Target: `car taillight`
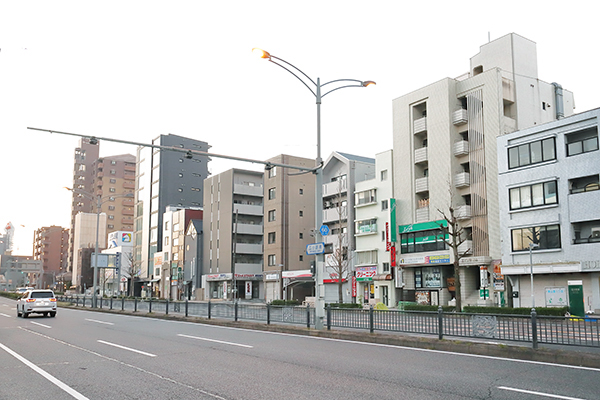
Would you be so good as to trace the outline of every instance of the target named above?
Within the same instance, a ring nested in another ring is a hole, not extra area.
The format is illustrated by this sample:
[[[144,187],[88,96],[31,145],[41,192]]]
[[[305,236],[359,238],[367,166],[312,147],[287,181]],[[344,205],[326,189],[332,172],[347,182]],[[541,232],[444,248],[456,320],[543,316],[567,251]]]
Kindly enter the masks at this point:
[[[26,302],[31,303],[29,302],[34,302],[37,300],[35,299],[26,299]]]
[[[51,298],[50,301],[52,302],[56,302],[56,298]]]

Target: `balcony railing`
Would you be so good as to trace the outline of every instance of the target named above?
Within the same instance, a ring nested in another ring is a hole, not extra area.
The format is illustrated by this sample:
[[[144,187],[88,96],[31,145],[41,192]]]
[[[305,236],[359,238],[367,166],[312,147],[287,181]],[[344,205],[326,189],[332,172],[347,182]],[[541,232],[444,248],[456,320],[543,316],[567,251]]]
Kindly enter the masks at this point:
[[[455,156],[459,156],[466,155],[469,153],[469,145],[468,141],[462,140],[454,143],[453,148],[453,152]]]
[[[458,188],[464,187],[468,187],[470,184],[470,174],[467,172],[462,172],[455,175],[454,185]]]
[[[235,214],[236,210],[239,214],[252,215],[263,215],[263,206],[261,205],[257,205],[239,204],[235,203],[234,205],[233,211]]]
[[[234,184],[234,194],[257,196],[262,197],[263,195],[263,187],[261,186],[252,186],[241,184]]]
[[[420,163],[429,161],[428,160],[428,148],[426,147],[421,147],[423,148],[416,149],[414,153],[415,164],[416,163]]]
[[[424,192],[429,190],[428,185],[428,177],[422,177],[424,178],[419,178],[415,180],[415,191],[418,193]]]
[[[323,222],[325,223],[330,222],[334,222],[340,220],[340,216],[342,220],[343,221],[347,219],[347,206],[343,206],[341,207],[336,207],[328,209],[323,210]]]
[[[471,218],[471,206],[469,205],[462,205],[455,208],[455,217],[458,219],[466,219]]]
[[[421,207],[423,208],[418,208],[416,211],[416,222],[418,223],[422,222],[426,222],[430,220],[429,217],[429,207]]]
[[[458,246],[458,252],[462,254],[462,253],[466,252],[466,254],[472,254],[473,252],[473,244],[472,240],[467,240]]]
[[[427,120],[426,116],[416,120],[414,120],[413,127],[414,134],[416,134],[427,131]]]
[[[238,223],[237,225],[236,232],[242,234],[247,234],[262,235],[263,233],[263,225],[257,224],[250,224]]]
[[[462,108],[453,112],[452,117],[453,124],[457,126],[460,125],[466,124],[468,122],[467,111],[468,110]]]
[[[234,249],[237,255],[238,254],[262,254],[263,250],[263,248],[262,244],[240,243],[236,243]]]
[[[347,191],[347,182],[346,180],[342,180],[340,181],[336,181],[323,184],[323,195],[324,197],[337,195],[348,192]]]

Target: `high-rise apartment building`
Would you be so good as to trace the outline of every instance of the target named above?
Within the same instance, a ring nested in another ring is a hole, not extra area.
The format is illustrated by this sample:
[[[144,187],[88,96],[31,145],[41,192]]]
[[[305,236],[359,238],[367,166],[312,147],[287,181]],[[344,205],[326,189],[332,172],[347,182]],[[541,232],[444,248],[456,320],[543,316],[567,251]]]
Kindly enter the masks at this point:
[[[404,273],[405,287],[403,291],[404,299],[433,304],[448,304],[455,296],[453,257],[441,231],[442,211],[448,214],[451,206],[465,231],[467,240],[459,250],[469,253],[460,260],[462,304],[499,304],[500,296],[481,286],[480,271],[491,271],[494,261],[501,258],[501,243],[498,198],[498,174],[496,136],[548,122],[573,114],[573,94],[555,83],[550,84],[538,79],[536,46],[534,42],[515,34],[509,34],[481,46],[479,53],[470,59],[470,72],[456,79],[446,78],[393,100],[394,191],[396,196],[400,251],[397,258]]]
[[[43,269],[40,285],[41,288],[50,288],[64,291],[64,286],[56,286],[60,283],[64,283],[68,258],[69,230],[58,226],[51,226],[37,229],[34,233],[33,248],[33,256],[34,260],[41,260]],[[72,280],[68,277],[67,281]]]
[[[205,290],[205,297],[209,299],[232,299],[233,287],[237,289],[236,298],[254,299],[264,299],[263,274],[263,215],[263,173],[238,169],[232,169],[208,178],[204,181],[204,205],[203,228],[204,252],[202,286]],[[266,257],[268,266],[276,268],[280,262],[274,255]]]
[[[209,175],[207,163],[211,160],[208,156],[199,155],[164,149],[153,149],[148,147],[138,148],[136,161],[137,165],[135,186],[134,255],[134,263],[141,272],[140,277],[149,281],[154,277],[154,254],[162,251],[163,235],[163,216],[168,205],[180,208],[197,208],[203,206],[203,182]],[[161,135],[152,141],[153,145],[206,152],[211,148],[206,142],[170,134]]]
[[[311,232],[315,227],[315,175],[311,173],[301,173],[297,170],[281,167],[273,167],[265,171],[264,182],[264,209],[267,216],[264,222],[264,252],[267,263],[264,267],[264,282],[267,302],[279,299],[295,299],[302,301],[305,297],[314,295],[314,284],[310,271],[310,266],[315,257],[306,256],[306,245],[315,242]],[[314,166],[314,159],[310,159],[287,155],[279,155],[268,160],[273,163],[310,168]]]
[[[92,167],[98,158],[99,154],[99,144],[96,143],[92,144],[88,138],[81,138],[79,145],[75,150],[74,155],[73,181],[72,188],[77,189],[72,192],[71,219],[68,255],[68,271],[73,272],[74,257],[76,254],[74,251],[74,238],[73,234],[75,225],[75,216],[81,212],[88,213],[92,212],[93,204],[96,200],[92,197],[96,196],[94,183],[95,175]],[[89,196],[83,195],[84,192],[90,194]]]

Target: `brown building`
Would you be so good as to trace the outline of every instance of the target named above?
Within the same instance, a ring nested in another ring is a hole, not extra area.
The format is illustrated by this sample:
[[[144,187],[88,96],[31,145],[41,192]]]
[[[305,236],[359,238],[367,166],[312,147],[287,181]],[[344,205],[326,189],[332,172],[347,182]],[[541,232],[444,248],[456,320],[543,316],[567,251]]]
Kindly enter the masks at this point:
[[[314,283],[310,274],[310,266],[315,256],[306,256],[306,245],[315,242],[310,232],[315,226],[315,175],[311,173],[301,173],[297,170],[279,167],[274,167],[265,171],[264,182],[264,265],[265,293],[267,302],[278,299],[297,299],[301,301],[307,296],[313,296]],[[279,155],[266,161],[280,164],[298,166],[309,168],[314,166],[316,160],[286,155]]]
[[[59,226],[41,227],[34,232],[33,251],[34,260],[41,260],[43,271],[39,288],[51,288],[61,291],[65,288],[60,284],[67,284],[71,277],[65,276],[68,257],[69,230]]]

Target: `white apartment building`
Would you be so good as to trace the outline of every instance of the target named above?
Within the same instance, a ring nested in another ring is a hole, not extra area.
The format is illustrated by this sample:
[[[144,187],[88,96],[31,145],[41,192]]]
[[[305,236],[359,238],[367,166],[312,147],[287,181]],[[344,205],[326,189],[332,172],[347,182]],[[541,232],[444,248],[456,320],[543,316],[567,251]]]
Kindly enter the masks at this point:
[[[400,240],[399,265],[402,266],[405,286],[401,300],[416,300],[422,303],[447,305],[455,295],[453,260],[452,252],[444,242],[439,225],[443,216],[438,210],[448,213],[451,204],[460,220],[468,239],[460,250],[469,252],[460,260],[461,270],[462,305],[480,305],[501,304],[502,295],[480,287],[480,270],[490,269],[501,259],[501,244],[498,197],[496,138],[504,134],[553,121],[560,117],[572,115],[574,106],[572,93],[562,89],[561,85],[547,83],[538,79],[536,49],[536,43],[512,33],[480,46],[480,52],[470,59],[469,72],[455,79],[446,78],[393,100],[394,189],[396,198]]]
[[[344,255],[342,280],[344,284],[342,295],[343,302],[352,302],[353,294],[350,282],[354,273],[354,261],[355,239],[352,225],[355,220],[354,198],[355,186],[358,182],[370,179],[375,175],[375,159],[338,152],[333,152],[324,163],[323,172],[323,224],[329,226],[330,234],[323,237],[323,241],[326,245],[330,245],[333,251],[340,249]],[[335,265],[340,265],[332,254],[325,254],[325,273],[324,277],[325,297],[325,303],[335,303],[339,301],[338,278]]]
[[[77,254],[82,254],[87,255],[88,253],[81,253],[80,249],[89,249],[93,252],[95,248],[96,240],[96,221],[99,220],[98,237],[98,246],[99,252],[107,247],[107,234],[106,230],[107,222],[107,214],[101,213],[98,215],[94,213],[88,213],[80,212],[75,215],[73,235],[73,246],[75,257],[73,258],[72,271],[72,284],[76,286],[79,294],[83,292],[84,286],[88,287],[92,287],[92,282],[83,282],[85,277],[93,276],[91,272],[82,270],[85,263]]]
[[[376,154],[374,176],[370,179],[356,183],[354,194],[355,221],[354,232],[356,247],[353,259],[355,272],[353,286],[356,292],[357,302],[364,304],[376,305],[379,301],[389,307],[394,307],[396,303],[396,288],[391,265],[391,246],[390,233],[392,205],[394,201],[393,188],[393,154],[392,150]]]
[[[600,109],[595,109],[556,121],[498,137],[499,204],[501,217],[502,263],[502,273],[508,277],[507,285],[512,293],[514,307],[529,307],[570,306],[572,314],[580,315],[585,312],[600,313],[600,156],[598,138],[598,128],[600,117]],[[584,293],[573,293],[573,287],[580,287]],[[531,273],[533,277],[533,296],[531,290]],[[537,245],[530,250],[530,243]]]

